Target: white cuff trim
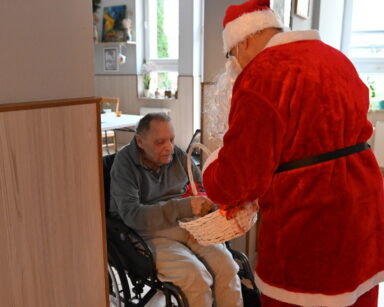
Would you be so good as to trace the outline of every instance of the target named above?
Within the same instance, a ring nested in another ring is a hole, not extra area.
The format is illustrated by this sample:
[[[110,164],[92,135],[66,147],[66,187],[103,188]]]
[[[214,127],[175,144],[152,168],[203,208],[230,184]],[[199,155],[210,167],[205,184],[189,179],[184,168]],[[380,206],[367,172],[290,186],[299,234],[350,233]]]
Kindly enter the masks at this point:
[[[361,284],[353,291],[335,295],[327,295],[318,293],[312,294],[308,293],[294,292],[273,286],[266,283],[255,273],[255,281],[257,286],[263,294],[272,298],[286,303],[309,307],[310,306],[325,306],[332,307],[349,306],[354,304],[360,296],[367,292],[384,280],[384,272],[383,270]]]
[[[210,154],[206,160],[203,167],[202,173],[204,174],[205,171],[208,166],[215,161],[218,157],[219,152],[221,148],[218,148]]]

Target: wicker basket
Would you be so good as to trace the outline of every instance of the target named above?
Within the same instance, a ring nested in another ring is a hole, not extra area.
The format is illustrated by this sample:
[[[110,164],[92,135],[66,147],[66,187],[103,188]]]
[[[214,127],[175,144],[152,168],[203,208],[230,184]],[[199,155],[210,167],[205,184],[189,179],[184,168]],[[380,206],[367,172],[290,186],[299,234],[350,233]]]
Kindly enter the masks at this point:
[[[257,201],[256,201],[245,204],[243,209],[237,211],[232,219],[228,219],[218,210],[201,217],[194,218],[190,220],[183,221],[179,221],[179,226],[191,233],[198,243],[205,246],[224,242],[240,236],[247,232],[254,224],[257,218]],[[191,155],[194,148],[198,148],[204,151],[208,154],[210,154],[209,148],[201,144],[192,144],[188,153],[188,164],[187,166],[189,179],[193,195],[198,195],[193,179],[191,163]]]

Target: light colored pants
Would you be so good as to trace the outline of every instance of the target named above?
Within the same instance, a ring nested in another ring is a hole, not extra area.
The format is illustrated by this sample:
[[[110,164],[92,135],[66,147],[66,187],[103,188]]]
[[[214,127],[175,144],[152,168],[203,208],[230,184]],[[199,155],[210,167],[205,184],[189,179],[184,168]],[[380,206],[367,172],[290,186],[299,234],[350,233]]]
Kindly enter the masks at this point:
[[[167,282],[171,282],[182,289],[188,300],[190,307],[211,307],[215,301],[215,307],[243,307],[243,302],[241,292],[241,285],[240,280],[237,274],[239,268],[237,264],[233,259],[231,254],[227,249],[224,244],[220,244],[208,246],[201,246],[187,235],[185,240],[179,241],[167,238],[154,238],[148,241],[154,250],[158,278],[162,281]]]

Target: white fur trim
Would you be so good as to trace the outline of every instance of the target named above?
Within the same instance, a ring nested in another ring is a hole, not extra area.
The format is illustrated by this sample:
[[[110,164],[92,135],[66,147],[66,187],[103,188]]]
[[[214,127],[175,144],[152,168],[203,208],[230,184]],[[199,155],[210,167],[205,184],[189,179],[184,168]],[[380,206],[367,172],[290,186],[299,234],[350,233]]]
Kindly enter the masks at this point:
[[[218,154],[221,148],[219,148],[217,149],[210,154],[206,160],[203,167],[202,173],[204,173],[204,172],[208,166],[218,158]]]
[[[327,295],[319,293],[314,294],[295,292],[290,291],[267,284],[255,273],[255,281],[257,286],[263,294],[272,298],[286,303],[304,306],[325,306],[332,307],[349,306],[354,304],[360,296],[367,292],[384,280],[384,272],[383,270],[361,284],[352,292],[347,292],[335,295]]]
[[[248,36],[252,34],[267,28],[285,28],[281,21],[278,15],[274,11],[270,9],[264,10],[258,10],[248,13],[246,13],[226,24],[225,28],[223,31],[223,35],[224,53],[229,51],[240,42],[244,40]]]
[[[306,31],[295,31],[281,32],[274,35],[269,41],[264,48],[265,49],[266,48],[298,41],[309,40],[320,40],[320,36],[318,31],[314,30],[310,30]]]

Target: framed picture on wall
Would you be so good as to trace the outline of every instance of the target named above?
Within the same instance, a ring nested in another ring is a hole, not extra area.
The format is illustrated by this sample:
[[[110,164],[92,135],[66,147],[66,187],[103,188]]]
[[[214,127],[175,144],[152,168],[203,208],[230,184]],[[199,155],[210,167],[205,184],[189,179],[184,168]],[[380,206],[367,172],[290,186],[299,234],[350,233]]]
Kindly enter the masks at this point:
[[[309,18],[310,0],[296,0],[295,13],[298,16],[306,19]]]
[[[109,47],[103,49],[104,69],[104,71],[109,72],[114,72],[118,71],[119,68],[118,63],[118,48],[116,47]]]
[[[291,25],[291,9],[292,1],[290,0],[271,0],[270,4],[272,9],[278,14],[283,22],[284,26],[289,28]]]
[[[116,6],[104,7],[103,11],[102,32],[102,42],[119,42],[126,41],[126,31],[124,25],[124,21],[126,17],[127,12],[126,5],[118,5]]]

